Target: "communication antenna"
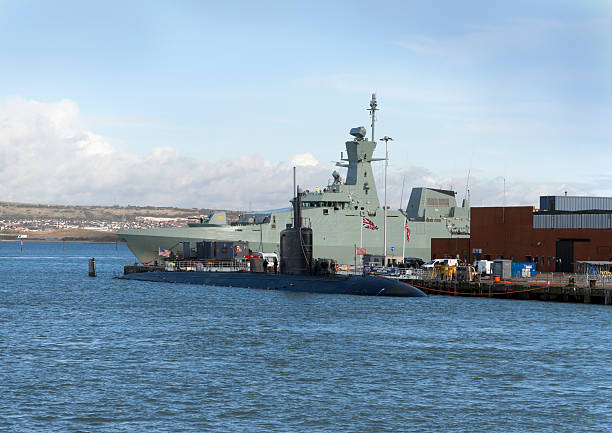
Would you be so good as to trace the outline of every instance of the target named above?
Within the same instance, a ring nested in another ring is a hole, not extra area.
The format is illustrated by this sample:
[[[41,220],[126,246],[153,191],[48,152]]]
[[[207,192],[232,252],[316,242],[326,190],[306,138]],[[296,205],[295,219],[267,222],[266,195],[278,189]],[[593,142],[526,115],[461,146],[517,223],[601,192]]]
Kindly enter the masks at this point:
[[[372,97],[370,103],[370,108],[366,110],[370,111],[371,121],[371,128],[372,140],[374,143],[375,139],[375,135],[374,133],[375,127],[375,112],[378,111],[377,105],[376,94],[372,92]]]
[[[293,197],[297,197],[296,180],[296,166],[294,166],[293,169]]]

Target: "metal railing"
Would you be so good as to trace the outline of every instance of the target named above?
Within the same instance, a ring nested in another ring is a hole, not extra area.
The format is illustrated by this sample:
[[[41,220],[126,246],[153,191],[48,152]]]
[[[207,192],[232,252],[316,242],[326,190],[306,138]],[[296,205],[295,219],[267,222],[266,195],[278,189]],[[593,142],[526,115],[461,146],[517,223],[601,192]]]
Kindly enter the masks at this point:
[[[524,280],[536,283],[565,284],[570,284],[572,281],[575,286],[582,287],[608,287],[612,285],[612,276],[608,273],[588,274],[580,273],[582,274],[576,273],[549,272],[545,273],[539,273],[532,277]]]
[[[167,261],[162,267],[167,271],[188,271],[211,272],[225,272],[248,271],[249,267],[248,262],[244,260],[212,261],[213,260],[198,261],[181,260],[177,261]]]
[[[577,287],[608,287],[612,286],[612,274],[608,273],[587,274],[552,272],[540,273],[530,277],[513,277],[504,281],[523,283],[565,285],[573,285]],[[449,278],[448,273],[442,272],[441,269],[402,269],[399,278],[402,279],[408,279],[448,281],[455,279]],[[482,282],[489,282],[493,283],[494,279],[492,275],[479,275],[478,280]]]

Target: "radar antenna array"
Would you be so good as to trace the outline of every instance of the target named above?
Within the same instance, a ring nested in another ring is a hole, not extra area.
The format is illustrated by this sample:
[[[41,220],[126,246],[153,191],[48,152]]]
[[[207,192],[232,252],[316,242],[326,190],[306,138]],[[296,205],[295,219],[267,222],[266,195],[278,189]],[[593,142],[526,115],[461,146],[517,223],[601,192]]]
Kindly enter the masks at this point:
[[[375,139],[375,135],[374,133],[375,127],[375,112],[378,111],[377,105],[376,94],[372,92],[372,97],[370,103],[370,108],[366,110],[370,111],[371,121],[371,128],[372,140],[374,143]]]

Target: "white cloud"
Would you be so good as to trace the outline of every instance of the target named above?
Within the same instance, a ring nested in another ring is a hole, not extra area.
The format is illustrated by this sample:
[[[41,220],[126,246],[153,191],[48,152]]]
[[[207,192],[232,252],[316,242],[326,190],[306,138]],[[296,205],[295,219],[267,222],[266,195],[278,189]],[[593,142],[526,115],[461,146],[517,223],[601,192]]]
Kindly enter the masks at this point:
[[[262,209],[288,206],[293,188],[292,166],[299,166],[297,174],[298,184],[304,189],[327,185],[334,167],[318,162],[312,154],[298,154],[290,161],[273,163],[257,155],[245,155],[231,159],[213,160],[195,159],[183,156],[174,147],[156,147],[145,155],[118,150],[107,138],[81,128],[81,116],[76,102],[65,100],[54,103],[44,103],[13,98],[0,103],[0,201],[32,202],[36,203],[152,205],[238,209]],[[601,193],[612,188],[612,179],[589,179],[571,185],[558,182],[527,182],[507,176],[505,194],[502,177],[492,178],[473,172],[470,182],[472,204],[479,205],[524,204],[537,206],[539,195]],[[399,206],[404,181],[403,205],[406,205],[412,187],[424,186],[459,190],[459,198],[463,198],[466,181],[465,175],[437,173],[426,168],[413,166],[405,168],[391,167],[388,179],[388,204],[394,208]],[[379,193],[382,199],[382,181],[378,180]],[[382,166],[376,166],[379,174]]]
[[[539,206],[539,197],[546,195],[562,195],[566,192],[570,195],[593,195],[609,193],[612,180],[603,181],[599,178],[581,182],[533,182],[525,181],[510,174],[505,179],[505,185],[503,176],[491,178],[479,171],[470,175],[469,184],[467,186],[467,173],[447,175],[436,173],[422,167],[409,167],[404,169],[394,169],[389,171],[388,178],[388,205],[392,208],[398,208],[401,201],[405,209],[412,188],[423,186],[456,191],[458,205],[466,196],[466,189],[469,189],[470,202],[472,206]],[[378,188],[382,204],[383,191],[381,181]],[[609,189],[605,190],[598,189],[598,185]],[[402,183],[405,184],[402,201]]]
[[[0,201],[82,204],[143,204],[176,206],[244,209],[251,205],[255,208],[288,206],[292,188],[292,164],[287,162],[274,164],[257,155],[248,155],[226,160],[196,160],[180,155],[174,147],[157,147],[143,155],[119,150],[106,138],[80,127],[82,117],[75,102],[66,100],[53,103],[44,103],[15,98],[0,103]],[[324,184],[332,168],[318,163],[312,155],[297,155],[297,160],[301,161],[298,177],[301,185]]]
[[[305,153],[303,154],[299,154],[295,155],[291,161],[291,165],[298,167],[310,167],[317,166],[319,163],[313,155],[309,153]]]

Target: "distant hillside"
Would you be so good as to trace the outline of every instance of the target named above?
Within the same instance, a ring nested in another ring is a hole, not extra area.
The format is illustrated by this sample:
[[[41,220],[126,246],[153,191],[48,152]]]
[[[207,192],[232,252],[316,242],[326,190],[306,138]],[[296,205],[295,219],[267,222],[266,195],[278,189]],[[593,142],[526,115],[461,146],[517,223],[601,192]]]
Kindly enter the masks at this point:
[[[51,219],[75,221],[133,221],[138,217],[186,218],[192,216],[207,215],[212,209],[163,207],[115,206],[91,206],[51,205],[8,202],[0,202],[0,220]],[[235,221],[242,211],[226,210],[228,221]]]
[[[36,231],[28,232],[25,242],[37,240],[77,241],[100,242],[112,242],[123,241],[123,239],[118,236],[113,232],[106,232],[93,230],[79,229],[62,229],[64,230],[46,231]],[[0,233],[0,240],[17,240],[17,234]]]

